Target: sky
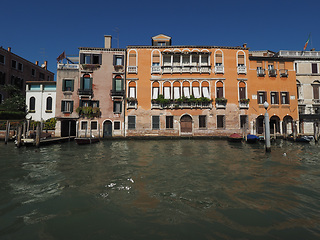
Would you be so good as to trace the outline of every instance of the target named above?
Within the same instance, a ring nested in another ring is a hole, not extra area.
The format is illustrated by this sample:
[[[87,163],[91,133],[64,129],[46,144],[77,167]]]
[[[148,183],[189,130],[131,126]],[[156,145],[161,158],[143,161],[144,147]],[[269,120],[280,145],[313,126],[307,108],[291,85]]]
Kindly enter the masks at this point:
[[[276,52],[280,50],[302,50],[311,32],[311,38],[306,50],[313,48],[320,51],[320,16],[319,11],[320,1],[316,0],[267,0],[192,0],[165,0],[159,1],[135,0],[89,0],[47,1],[29,0],[2,0],[0,4],[1,8],[1,17],[0,46],[6,49],[11,46],[12,52],[32,62],[38,61],[41,65],[46,59],[48,63],[48,70],[56,74],[57,63],[56,59],[64,50],[67,55],[78,55],[78,47],[104,47],[104,35],[112,35],[112,47],[124,48],[131,45],[151,45],[151,37],[161,33],[172,37],[172,45],[225,46],[242,46],[245,42],[250,50],[270,50]]]

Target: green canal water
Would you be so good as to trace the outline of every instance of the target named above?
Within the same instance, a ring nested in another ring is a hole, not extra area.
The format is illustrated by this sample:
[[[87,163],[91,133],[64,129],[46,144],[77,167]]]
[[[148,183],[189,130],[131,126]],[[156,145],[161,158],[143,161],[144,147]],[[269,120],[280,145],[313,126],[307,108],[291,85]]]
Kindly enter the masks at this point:
[[[265,153],[263,144],[230,143],[220,140],[118,140],[116,141],[103,141],[94,145],[79,146],[72,142],[36,148],[15,148],[13,143],[5,144],[0,141],[0,239],[127,239],[251,239],[255,240],[264,239],[320,239],[320,144],[300,144],[280,140],[272,144],[272,153]]]

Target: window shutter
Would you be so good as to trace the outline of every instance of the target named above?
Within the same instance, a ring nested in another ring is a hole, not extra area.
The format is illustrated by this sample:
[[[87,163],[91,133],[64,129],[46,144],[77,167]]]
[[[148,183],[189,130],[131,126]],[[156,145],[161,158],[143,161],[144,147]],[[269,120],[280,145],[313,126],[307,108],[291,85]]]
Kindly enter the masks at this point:
[[[99,65],[102,65],[102,56],[103,55],[99,54]]]
[[[83,84],[84,78],[82,76],[80,79],[80,89],[83,89]]]
[[[62,91],[66,91],[66,80],[62,80]]]
[[[319,99],[319,85],[313,85],[313,98],[315,99]]]
[[[285,69],[285,63],[284,62],[280,62],[279,65],[279,69],[283,69],[281,70]]]
[[[216,54],[216,63],[222,63],[222,54]]]
[[[74,90],[74,80],[72,80],[72,84],[71,89],[72,93]]]
[[[262,68],[262,66],[263,66],[261,61],[258,61],[257,64],[257,68]]]
[[[73,110],[73,103],[75,102],[71,101],[70,104],[70,111],[72,114]]]
[[[65,106],[65,101],[61,101],[61,112],[64,112]]]
[[[113,55],[113,65],[116,66],[116,55]]]
[[[136,54],[134,53],[130,53],[129,56],[129,66],[136,66]]]
[[[90,78],[90,84],[89,89],[91,90],[92,89],[93,79],[94,78]]]
[[[244,55],[238,55],[238,64],[244,64]]]

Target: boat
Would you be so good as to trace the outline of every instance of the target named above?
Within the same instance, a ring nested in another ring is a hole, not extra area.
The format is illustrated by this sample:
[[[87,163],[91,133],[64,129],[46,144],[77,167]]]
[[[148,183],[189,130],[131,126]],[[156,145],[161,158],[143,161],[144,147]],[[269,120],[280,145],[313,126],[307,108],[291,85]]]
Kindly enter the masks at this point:
[[[295,140],[292,134],[290,134],[287,138],[287,140],[292,141],[299,142],[308,143],[310,142],[312,138],[308,137],[309,136],[300,136],[300,135],[296,137],[296,138]]]
[[[231,134],[228,138],[228,141],[233,142],[241,142],[243,138],[242,136],[236,133]]]
[[[252,134],[248,134],[247,137],[247,142],[250,143],[255,143],[259,141],[261,139],[257,136]]]
[[[81,137],[79,138],[75,138],[76,143],[79,145],[89,144],[96,143],[100,141],[100,139],[95,137],[91,138],[87,137]]]

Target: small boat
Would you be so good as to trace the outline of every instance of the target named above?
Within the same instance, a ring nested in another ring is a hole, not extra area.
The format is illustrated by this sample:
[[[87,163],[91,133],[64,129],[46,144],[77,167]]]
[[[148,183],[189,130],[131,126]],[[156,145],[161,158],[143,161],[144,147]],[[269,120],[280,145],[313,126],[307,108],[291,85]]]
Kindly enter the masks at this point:
[[[89,144],[96,143],[100,141],[100,139],[98,138],[92,137],[94,138],[82,137],[84,138],[80,137],[82,138],[75,138],[76,143],[79,145]]]
[[[312,138],[311,138],[307,136],[297,136],[295,140],[292,134],[290,134],[287,138],[287,140],[292,141],[299,142],[308,143],[310,142]]]
[[[260,138],[257,136],[252,134],[248,134],[247,137],[247,142],[250,143],[254,143],[258,142]]]
[[[228,141],[233,142],[241,142],[243,139],[244,138],[240,135],[236,133],[231,134],[228,138]]]

